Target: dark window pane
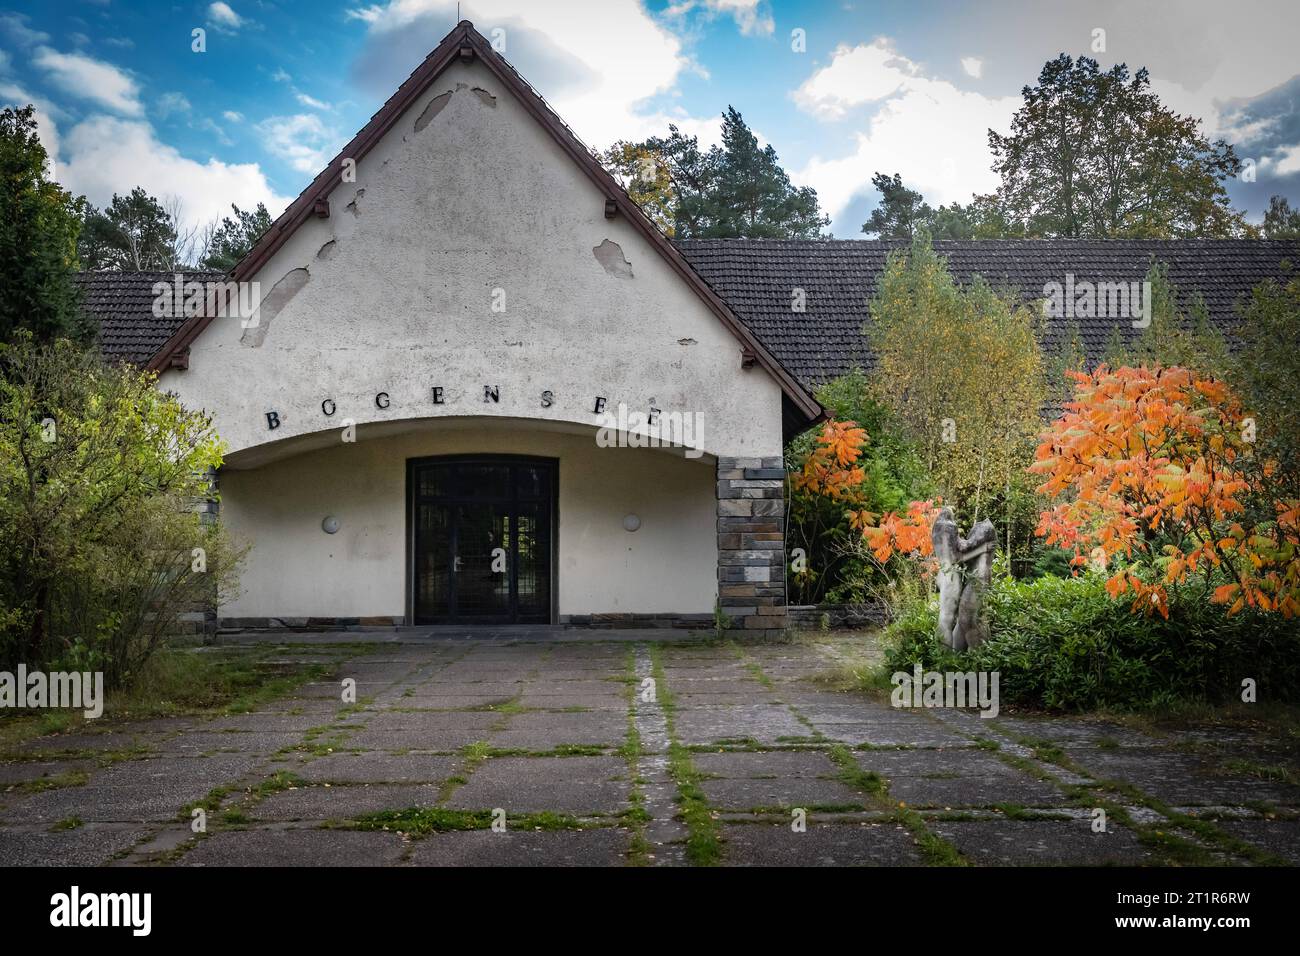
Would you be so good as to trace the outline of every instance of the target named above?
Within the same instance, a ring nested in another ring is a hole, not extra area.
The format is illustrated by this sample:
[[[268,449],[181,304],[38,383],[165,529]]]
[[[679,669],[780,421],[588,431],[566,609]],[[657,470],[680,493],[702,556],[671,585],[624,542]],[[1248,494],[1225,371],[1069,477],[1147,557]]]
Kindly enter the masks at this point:
[[[497,464],[463,464],[458,466],[457,494],[467,497],[496,498],[505,498],[510,496],[509,482],[510,470],[508,466]]]
[[[517,461],[450,460],[418,466],[415,473],[414,532],[415,615],[419,624],[446,621],[544,623],[550,619],[553,572],[551,567],[552,521],[555,485],[553,467]]]
[[[520,617],[546,617],[549,608],[550,596],[550,577],[549,502],[519,504],[517,545],[518,551],[518,608]]]
[[[462,617],[478,616],[504,618],[510,614],[509,586],[510,575],[509,508],[505,505],[475,503],[455,506],[457,529],[453,575],[456,591],[457,614]]]
[[[550,481],[551,469],[546,467],[527,465],[521,465],[516,468],[517,477],[516,479],[518,494],[521,498],[547,498],[550,494]]]
[[[416,595],[417,615],[421,617],[441,617],[449,614],[449,570],[450,560],[448,513],[445,508],[434,505],[419,505],[417,509]]]
[[[452,473],[452,466],[444,464],[420,466],[418,472],[417,494],[422,497],[437,497],[447,495],[451,493],[450,481]]]

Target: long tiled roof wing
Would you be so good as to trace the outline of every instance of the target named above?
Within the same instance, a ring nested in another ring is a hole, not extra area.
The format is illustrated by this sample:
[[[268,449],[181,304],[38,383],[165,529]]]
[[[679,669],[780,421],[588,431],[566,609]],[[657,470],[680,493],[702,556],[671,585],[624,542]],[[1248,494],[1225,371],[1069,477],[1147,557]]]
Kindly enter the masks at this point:
[[[856,366],[871,368],[870,350],[863,329],[870,322],[869,304],[890,252],[907,246],[904,242],[851,240],[689,240],[674,243],[690,264],[778,361],[807,387],[824,382]],[[1078,282],[1141,282],[1153,261],[1163,262],[1184,303],[1200,297],[1213,324],[1229,333],[1240,320],[1239,307],[1259,281],[1286,276],[1288,262],[1300,267],[1300,240],[1230,240],[1112,241],[939,241],[934,244],[961,282],[980,274],[997,287],[1013,289],[1027,301],[1041,299],[1046,282],[1064,282],[1067,272]],[[182,318],[158,318],[152,313],[154,282],[173,283],[172,272],[87,272],[78,276],[86,308],[101,326],[101,344],[106,356],[145,365],[181,325]],[[1127,339],[1137,334],[1128,320],[1075,319],[1090,362],[1099,362],[1116,323]],[[795,312],[791,306],[794,289],[804,289],[807,311]],[[191,273],[185,277],[202,281],[223,279],[219,273]]]
[[[870,368],[870,350],[862,329],[870,322],[869,305],[890,251],[908,247],[905,241],[720,239],[677,241],[676,245],[695,269],[788,370],[806,385],[827,381],[857,365]],[[1079,282],[1141,282],[1155,260],[1166,263],[1170,279],[1185,304],[1199,295],[1213,324],[1228,333],[1239,321],[1238,306],[1262,279],[1282,277],[1287,261],[1300,267],[1300,242],[1291,240],[1105,240],[974,240],[934,242],[935,250],[947,258],[951,272],[963,283],[980,274],[996,287],[1012,289],[1028,302],[1041,299],[1046,282],[1064,283],[1068,272]],[[1090,362],[1099,362],[1116,323],[1114,318],[1075,319]],[[804,289],[806,312],[798,313],[790,307],[795,289]],[[1138,333],[1129,321],[1120,321],[1121,334],[1130,339]]]

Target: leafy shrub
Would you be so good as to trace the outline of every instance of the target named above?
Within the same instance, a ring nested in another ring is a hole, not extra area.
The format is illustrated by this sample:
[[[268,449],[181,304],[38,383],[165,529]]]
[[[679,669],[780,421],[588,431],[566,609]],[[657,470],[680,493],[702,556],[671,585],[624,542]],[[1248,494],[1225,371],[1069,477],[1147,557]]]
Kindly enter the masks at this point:
[[[1059,710],[1160,708],[1178,701],[1221,701],[1240,694],[1243,678],[1256,680],[1260,700],[1294,700],[1300,697],[1300,634],[1294,621],[1246,610],[1229,617],[1225,608],[1185,591],[1172,603],[1169,618],[1132,615],[1127,601],[1111,600],[1102,575],[1091,573],[1073,578],[1045,577],[1030,581],[995,579],[985,597],[991,637],[983,645],[960,654],[941,645],[935,633],[937,606],[933,601],[913,603],[886,631],[885,671],[910,671],[918,663],[927,671],[999,671],[1002,703]]]
[[[109,688],[127,683],[167,635],[174,632],[179,615],[230,591],[241,555],[220,530],[205,526],[194,511],[195,500],[211,496],[207,473],[221,464],[222,445],[206,415],[184,408],[176,398],[158,389],[154,375],[125,366],[108,366],[94,353],[62,340],[43,346],[24,334],[0,348],[0,665],[102,670]]]
[[[851,604],[876,600],[878,588],[886,587],[902,566],[886,568],[872,558],[862,539],[861,531],[852,527],[847,512],[852,509],[843,500],[801,490],[793,482],[790,489],[786,547],[804,549],[807,570],[790,575],[791,602],[799,604]],[[902,437],[899,424],[872,394],[867,375],[859,368],[820,387],[816,395],[837,422],[854,423],[867,432],[867,442],[854,466],[860,471],[860,483],[853,488],[851,507],[878,513],[906,511],[909,501],[927,496],[932,488],[929,477],[913,445]],[[785,450],[786,468],[797,475],[816,451],[818,430],[813,429],[795,438]]]

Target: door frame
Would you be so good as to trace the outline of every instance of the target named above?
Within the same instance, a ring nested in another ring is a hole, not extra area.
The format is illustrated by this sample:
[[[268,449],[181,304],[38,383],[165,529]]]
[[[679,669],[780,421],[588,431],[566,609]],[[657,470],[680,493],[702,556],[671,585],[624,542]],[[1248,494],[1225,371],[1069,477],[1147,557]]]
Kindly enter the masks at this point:
[[[415,526],[416,470],[424,465],[448,463],[512,464],[534,464],[547,466],[551,469],[550,560],[549,624],[558,622],[559,530],[560,462],[558,458],[542,456],[501,454],[472,454],[463,454],[424,456],[406,459],[405,518],[405,625],[415,626],[416,559],[415,546]],[[504,625],[457,624],[456,627],[499,627]],[[432,627],[446,625],[419,625]]]

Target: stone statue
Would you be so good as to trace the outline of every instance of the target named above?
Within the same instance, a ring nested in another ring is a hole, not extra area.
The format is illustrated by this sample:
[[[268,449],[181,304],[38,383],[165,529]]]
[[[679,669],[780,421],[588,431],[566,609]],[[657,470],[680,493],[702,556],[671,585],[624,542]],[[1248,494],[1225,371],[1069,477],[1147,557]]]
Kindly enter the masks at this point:
[[[938,581],[939,595],[938,632],[940,639],[956,651],[978,646],[987,636],[980,614],[984,590],[990,585],[996,535],[993,524],[985,518],[973,527],[969,538],[960,538],[951,508],[943,508],[932,526],[932,540],[934,554],[939,563]]]

